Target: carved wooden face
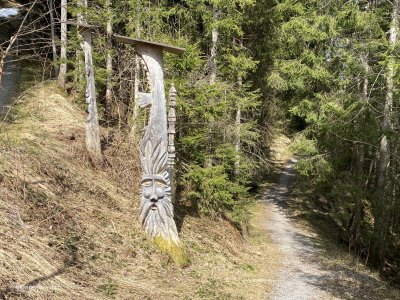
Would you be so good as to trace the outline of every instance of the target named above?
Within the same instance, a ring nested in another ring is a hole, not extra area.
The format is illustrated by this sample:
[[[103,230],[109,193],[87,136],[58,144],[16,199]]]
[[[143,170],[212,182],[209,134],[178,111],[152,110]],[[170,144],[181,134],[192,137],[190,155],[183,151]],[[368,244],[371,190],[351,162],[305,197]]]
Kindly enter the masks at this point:
[[[174,233],[174,230],[171,234],[171,228],[175,228],[173,217],[173,209],[170,196],[171,189],[168,184],[167,178],[163,176],[155,174],[156,175],[144,175],[141,182],[142,190],[140,213],[140,219],[143,226],[148,235],[152,237],[155,237],[160,235],[166,237]]]
[[[155,210],[157,209],[157,205],[159,200],[164,198],[169,187],[166,181],[163,176],[157,175],[145,175],[142,179],[141,183],[142,189],[142,194],[144,198],[152,203],[150,207],[151,210]]]

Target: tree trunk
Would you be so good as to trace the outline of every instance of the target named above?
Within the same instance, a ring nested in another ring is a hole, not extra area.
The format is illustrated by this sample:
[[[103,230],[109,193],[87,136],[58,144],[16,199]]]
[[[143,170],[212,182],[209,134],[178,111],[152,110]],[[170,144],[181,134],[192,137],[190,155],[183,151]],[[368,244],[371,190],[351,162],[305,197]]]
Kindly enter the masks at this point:
[[[235,171],[234,169],[236,179],[238,179],[240,174],[239,175],[240,161],[240,154],[241,132],[241,106],[240,99],[238,99],[236,105],[235,129],[235,150],[236,154],[235,167]],[[239,74],[238,78],[237,83],[240,94],[241,93],[243,85],[243,78]],[[243,47],[243,38],[240,38],[240,46]]]
[[[361,233],[362,211],[362,193],[357,193],[353,212],[353,216],[352,221],[350,225],[350,229],[349,248],[356,248],[359,243],[360,245]],[[356,160],[355,173],[358,187],[361,192],[364,188],[364,169],[365,147],[363,143],[359,143],[355,145],[355,152]],[[364,123],[366,122],[365,118],[365,114],[364,110],[368,100],[369,78],[368,78],[370,69],[368,59],[368,54],[367,54],[360,58],[364,68],[365,74],[363,82],[362,97],[364,104],[360,118],[358,126],[358,130],[361,131]]]
[[[131,133],[131,137],[134,138],[136,137],[136,132],[138,113],[139,113],[138,106],[139,83],[140,77],[140,57],[137,55],[135,55],[135,60],[134,81],[134,92],[133,107],[132,122]]]
[[[240,103],[238,103],[237,106],[237,108],[235,120],[236,133],[235,150],[237,155],[239,154],[240,150],[240,136],[241,118],[241,112]],[[239,159],[237,159],[236,164],[237,167],[239,167],[240,163]]]
[[[377,185],[377,197],[375,201],[375,215],[373,239],[372,243],[371,254],[370,256],[374,265],[378,267],[382,266],[384,262],[390,219],[389,215],[391,211],[390,204],[391,193],[385,192],[386,188],[388,169],[390,159],[390,155],[389,151],[390,147],[390,139],[388,136],[388,130],[392,129],[392,114],[393,102],[394,80],[396,61],[394,51],[397,43],[399,30],[399,8],[400,0],[394,0],[393,5],[392,18],[390,27],[389,46],[389,54],[390,56],[387,67],[387,81],[386,85],[387,89],[383,114],[382,129],[382,137],[380,143],[379,165]]]
[[[356,249],[360,242],[361,236],[362,209],[362,196],[359,192],[359,194],[355,195],[355,202],[352,219],[350,226],[349,249]],[[360,144],[355,145],[355,155],[357,158],[355,169],[355,173],[357,180],[357,184],[360,190],[363,188],[364,162],[365,153],[364,149],[364,145],[360,143]]]
[[[396,61],[393,52],[396,43],[397,43],[399,27],[398,15],[399,11],[399,0],[395,0],[393,9],[391,26],[390,27],[390,35],[389,40],[390,54],[391,56],[388,63],[387,70],[387,89],[384,108],[383,117],[382,129],[383,133],[381,140],[380,153],[380,158],[378,180],[377,187],[381,189],[384,185],[388,163],[389,157],[388,148],[389,150],[388,143],[387,130],[391,129],[391,125],[392,121],[391,118],[393,103],[394,78],[395,72],[395,67]]]
[[[217,28],[213,23],[212,34],[211,48],[210,67],[210,84],[214,84],[216,79],[217,73],[217,63],[216,59],[217,55],[217,49],[218,35],[219,33]],[[218,15],[218,10],[215,4],[213,4],[212,9],[213,21],[214,23],[217,21]]]
[[[211,85],[215,83],[217,74],[217,50],[218,36],[219,34],[218,29],[215,24],[218,18],[218,10],[215,4],[212,4],[212,16],[213,20],[211,38],[210,64],[210,83]],[[208,132],[208,155],[205,160],[204,165],[206,167],[211,167],[213,163],[212,156],[211,158],[212,152],[212,134],[213,132],[211,123]],[[211,102],[210,105],[214,105]]]
[[[61,0],[61,45],[60,54],[61,64],[60,64],[58,80],[61,87],[65,88],[65,80],[67,68],[66,60],[67,58],[67,52],[66,48],[67,42],[67,23],[66,25],[67,17],[67,0]]]
[[[51,36],[52,47],[53,57],[53,67],[55,71],[56,74],[59,74],[57,64],[57,60],[58,58],[56,45],[55,38],[55,33],[54,14],[54,5],[53,1],[55,0],[48,0],[49,12],[50,16]]]
[[[139,112],[138,107],[139,84],[140,78],[140,57],[137,55],[135,55],[135,61],[134,82],[134,97],[132,123],[131,133],[131,137],[135,138],[136,136],[137,120]],[[136,37],[140,38],[141,31],[140,20],[137,16],[136,25]]]
[[[106,27],[107,37],[107,41],[108,47],[107,51],[106,64],[107,79],[106,86],[106,105],[108,109],[110,109],[112,101],[112,79],[113,75],[112,62],[112,32],[113,34],[112,25],[112,19],[111,2],[108,0],[106,3],[108,18]]]
[[[10,39],[9,44],[5,51],[3,51],[0,61],[0,83],[2,79],[2,74],[5,62],[6,57],[10,51],[13,45],[17,39],[17,34],[13,35]]]
[[[75,71],[76,76],[75,81],[76,79],[76,86],[77,92],[80,92],[81,88],[81,83],[84,82],[84,61],[83,59],[84,55],[82,55],[82,50],[80,49],[76,49],[76,73]],[[79,9],[77,13],[77,19],[78,23],[85,23],[85,21],[83,13],[83,7],[87,7],[87,0],[78,0],[78,7]],[[81,41],[82,37],[79,32],[79,26],[77,26],[78,34],[78,39]]]
[[[241,112],[240,99],[238,99],[236,104],[236,108],[235,127],[235,150],[236,154],[235,167],[235,177],[239,177],[240,159],[240,153],[241,133],[240,135],[241,127]],[[242,84],[243,80],[241,76],[239,76],[238,81],[238,86],[240,92],[242,88]]]

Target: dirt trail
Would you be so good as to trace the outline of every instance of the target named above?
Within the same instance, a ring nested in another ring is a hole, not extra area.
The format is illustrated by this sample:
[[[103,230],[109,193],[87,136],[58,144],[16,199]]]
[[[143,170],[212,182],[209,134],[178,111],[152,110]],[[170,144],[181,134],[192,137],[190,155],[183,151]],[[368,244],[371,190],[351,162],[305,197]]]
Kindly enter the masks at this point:
[[[268,191],[264,196],[263,201],[266,207],[269,212],[265,221],[265,226],[271,236],[272,240],[276,243],[281,250],[284,258],[283,266],[278,277],[273,293],[265,298],[268,299],[282,299],[289,300],[294,299],[298,300],[305,299],[340,299],[330,295],[321,288],[318,284],[319,278],[336,277],[332,272],[326,271],[317,263],[316,258],[318,251],[311,240],[307,237],[308,233],[302,228],[295,226],[283,210],[290,198],[288,196],[288,186],[294,174],[293,165],[297,160],[293,159],[288,162],[279,178],[277,186]]]
[[[264,297],[269,300],[286,300],[365,299],[389,300],[394,299],[400,299],[400,291],[389,286],[384,281],[380,280],[378,274],[367,270],[361,263],[354,263],[353,255],[339,249],[323,240],[312,228],[305,224],[299,222],[289,214],[289,208],[293,206],[292,201],[300,201],[289,194],[289,187],[295,174],[293,166],[297,162],[295,158],[287,161],[276,185],[263,194],[261,202],[265,210],[263,214],[264,221],[263,225],[274,245],[280,249],[282,258],[282,266],[278,272],[277,278],[274,282],[272,292]]]

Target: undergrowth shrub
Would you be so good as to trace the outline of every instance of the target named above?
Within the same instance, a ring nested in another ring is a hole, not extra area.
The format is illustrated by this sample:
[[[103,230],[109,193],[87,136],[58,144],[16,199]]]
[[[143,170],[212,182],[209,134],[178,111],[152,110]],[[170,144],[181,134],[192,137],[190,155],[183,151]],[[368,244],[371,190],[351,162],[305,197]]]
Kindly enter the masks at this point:
[[[183,178],[185,189],[183,193],[184,199],[188,200],[191,204],[194,207],[203,215],[209,216],[213,218],[224,218],[228,220],[238,228],[243,231],[245,230],[249,219],[249,205],[252,203],[246,194],[247,188],[240,184],[229,180],[228,175],[225,171],[223,166],[219,165],[204,168],[193,164]]]
[[[301,158],[295,166],[296,169],[301,176],[309,181],[309,183],[317,187],[322,188],[326,186],[331,181],[333,169],[330,162],[324,153],[321,153],[317,146],[317,142],[313,139],[309,139],[305,136],[303,134],[299,134],[295,139],[293,144],[291,148],[293,152]]]

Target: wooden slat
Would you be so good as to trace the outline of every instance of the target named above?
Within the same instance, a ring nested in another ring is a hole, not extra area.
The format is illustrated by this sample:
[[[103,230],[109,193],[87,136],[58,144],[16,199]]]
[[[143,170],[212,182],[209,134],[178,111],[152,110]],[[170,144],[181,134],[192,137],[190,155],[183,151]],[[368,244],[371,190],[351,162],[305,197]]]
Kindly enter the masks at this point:
[[[71,25],[77,26],[82,30],[87,30],[94,31],[94,29],[98,26],[92,25],[90,25],[86,23],[78,22],[74,20],[69,20],[65,22],[66,24]]]
[[[173,46],[161,43],[153,42],[145,40],[135,38],[131,38],[124,36],[114,34],[114,39],[118,42],[135,45],[139,44],[143,44],[152,46],[156,47],[160,47],[165,51],[176,54],[180,54],[184,52],[186,50],[183,48],[175,47]]]

